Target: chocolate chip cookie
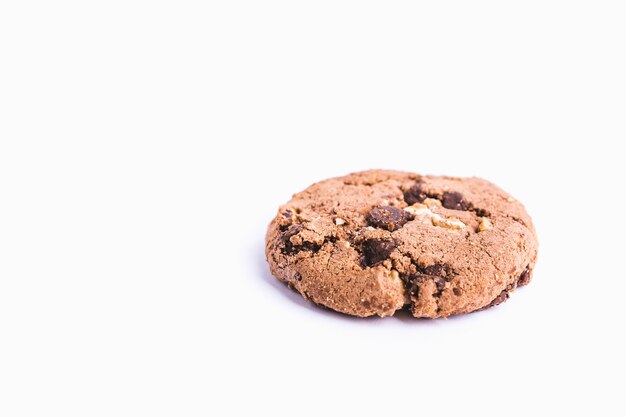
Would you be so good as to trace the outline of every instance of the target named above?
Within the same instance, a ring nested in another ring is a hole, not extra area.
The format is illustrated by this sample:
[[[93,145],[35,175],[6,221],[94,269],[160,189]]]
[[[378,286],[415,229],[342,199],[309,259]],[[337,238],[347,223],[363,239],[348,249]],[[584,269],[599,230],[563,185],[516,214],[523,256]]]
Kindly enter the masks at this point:
[[[462,314],[495,306],[507,300],[516,287],[529,284],[536,259],[538,243],[534,227],[522,204],[496,186],[482,179],[429,176],[385,170],[371,170],[322,181],[293,196],[289,202],[279,208],[278,213],[269,226],[266,237],[266,256],[273,274],[312,302],[343,313],[363,317],[374,315],[389,316],[401,309],[408,309],[413,316],[433,318]]]

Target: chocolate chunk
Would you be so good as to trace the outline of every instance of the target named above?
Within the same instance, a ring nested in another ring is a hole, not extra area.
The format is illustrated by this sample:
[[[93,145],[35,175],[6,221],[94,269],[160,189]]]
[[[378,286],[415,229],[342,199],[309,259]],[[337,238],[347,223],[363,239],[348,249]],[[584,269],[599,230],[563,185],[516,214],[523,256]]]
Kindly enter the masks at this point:
[[[445,285],[445,279],[442,277],[437,276],[437,277],[434,278],[434,282],[439,293],[444,289]]]
[[[433,280],[437,291],[432,296],[440,297],[445,287],[446,282],[451,280],[452,276],[452,270],[447,264],[435,264],[427,267],[417,267],[418,273],[409,277],[409,282],[414,283],[422,283],[427,280]]]
[[[367,218],[369,224],[375,227],[386,229],[392,231],[399,229],[413,217],[407,212],[398,208],[390,206],[379,206],[381,207],[376,207],[371,210]]]
[[[285,242],[289,242],[290,238],[295,235],[299,233],[303,228],[302,225],[298,224],[294,224],[294,225],[289,226],[283,234],[282,233],[281,239]]]
[[[469,203],[465,200],[462,194],[458,192],[444,192],[442,200],[442,205],[446,208],[456,210],[462,210],[467,211],[470,207]]]
[[[404,192],[404,199],[407,204],[410,205],[423,202],[428,196],[423,190],[420,183],[417,183],[408,190]]]
[[[395,242],[391,241],[376,239],[368,239],[363,244],[363,248],[364,262],[365,266],[372,266],[377,264],[383,261],[388,258],[391,253],[396,247]]]
[[[418,283],[423,283],[424,281],[425,276],[420,274],[415,274],[417,275],[410,275],[408,279],[409,282]]]
[[[297,272],[296,272],[294,276],[294,277],[297,281],[301,281],[302,280],[302,276],[301,273]]]
[[[477,216],[482,217],[490,217],[491,215],[489,212],[483,209],[479,208],[472,208],[472,210]]]
[[[449,266],[440,264],[434,264],[434,265],[427,267],[423,269],[424,274],[432,276],[440,276],[444,278],[446,278],[450,276],[450,270]]]
[[[287,210],[282,213],[282,215],[286,218],[291,218],[293,213],[292,212],[291,210]]]
[[[504,290],[488,305],[483,308],[487,308],[499,305],[505,301],[509,298],[509,294],[508,290]]]
[[[514,283],[509,284],[498,296],[487,305],[486,306],[481,308],[480,310],[484,310],[498,305],[501,304],[507,300],[510,296],[510,292],[514,290],[516,287],[516,282],[512,282]]]
[[[429,274],[419,273],[408,277],[409,289],[410,294],[417,297],[419,290],[419,284],[423,283],[427,280],[431,280],[434,282],[437,291],[432,295],[436,297],[441,296],[443,290],[444,290],[446,282],[446,278],[443,276],[432,274],[431,273],[439,271],[445,275],[450,276],[449,268],[445,265],[434,265],[429,267]]]
[[[312,242],[306,242],[306,241],[299,245],[295,245],[291,242],[290,238],[295,235],[296,235],[304,228],[299,224],[295,224],[290,226],[286,231],[282,233],[281,238],[284,244],[283,253],[288,254],[294,254],[304,250],[305,251],[310,251],[317,252],[321,247],[321,246]]]
[[[316,253],[321,249],[321,245],[311,242],[306,241],[299,245],[293,245],[290,241],[286,241],[283,253],[291,255],[298,253],[302,251],[310,251]]]
[[[463,295],[462,294],[462,290],[460,288],[456,287],[454,287],[453,290],[454,295],[459,296]]]
[[[530,282],[531,276],[530,271],[527,267],[518,279],[517,284],[517,286],[522,286],[526,285]]]
[[[410,295],[415,297],[416,298],[418,297],[419,293],[419,284],[423,283],[423,276],[419,275],[409,275],[406,279],[402,278],[405,282],[405,288],[408,288],[408,291]]]

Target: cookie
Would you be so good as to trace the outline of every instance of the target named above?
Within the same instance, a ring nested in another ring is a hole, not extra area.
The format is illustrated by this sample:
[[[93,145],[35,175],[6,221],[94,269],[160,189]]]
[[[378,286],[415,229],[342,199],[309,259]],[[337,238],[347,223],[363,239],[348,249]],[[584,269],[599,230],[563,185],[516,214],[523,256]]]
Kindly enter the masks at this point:
[[[521,203],[496,186],[483,179],[430,176],[383,170],[371,170],[322,181],[297,194],[286,204],[280,207],[266,234],[266,256],[272,273],[306,298],[319,305],[354,316],[392,316],[397,310],[406,309],[415,317],[434,318],[462,314],[495,306],[507,300],[516,288],[530,282],[537,255],[538,242],[532,222]]]

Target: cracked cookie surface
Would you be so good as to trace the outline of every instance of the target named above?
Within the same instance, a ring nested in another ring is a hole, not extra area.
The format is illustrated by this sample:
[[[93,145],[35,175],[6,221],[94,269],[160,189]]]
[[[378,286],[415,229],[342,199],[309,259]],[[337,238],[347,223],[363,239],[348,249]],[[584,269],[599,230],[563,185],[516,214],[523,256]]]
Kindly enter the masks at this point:
[[[395,171],[371,170],[322,181],[293,196],[289,202],[279,208],[278,213],[269,226],[266,237],[266,255],[272,274],[311,301],[342,313],[364,317],[373,315],[388,316],[403,308],[409,310],[413,316],[434,318],[466,313],[498,305],[507,300],[516,287],[530,283],[537,254],[537,237],[530,218],[521,204],[501,189],[483,179],[428,176]]]

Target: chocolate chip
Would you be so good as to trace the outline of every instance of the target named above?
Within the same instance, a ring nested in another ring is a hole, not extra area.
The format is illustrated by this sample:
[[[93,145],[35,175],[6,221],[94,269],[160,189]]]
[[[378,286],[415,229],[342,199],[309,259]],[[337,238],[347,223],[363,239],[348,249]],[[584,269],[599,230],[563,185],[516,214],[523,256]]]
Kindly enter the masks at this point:
[[[440,277],[438,276],[434,278],[434,282],[439,293],[444,289],[445,285],[445,281],[443,277]]]
[[[386,229],[392,231],[399,229],[413,217],[407,212],[398,208],[390,206],[380,206],[372,209],[368,215],[367,220],[369,224],[375,227]]]
[[[304,250],[309,251],[317,252],[321,247],[320,245],[310,242],[304,242],[299,245],[295,245],[291,242],[290,238],[299,233],[303,229],[302,225],[298,224],[293,224],[282,234],[281,238],[284,244],[283,253],[288,254],[294,254]]]
[[[419,284],[423,283],[423,276],[419,275],[410,275],[406,278],[402,278],[405,282],[405,288],[408,288],[409,294],[417,298],[419,294]]]
[[[450,270],[449,266],[440,264],[434,264],[434,265],[423,268],[423,273],[427,275],[436,276],[440,276],[444,278],[446,278],[450,276]]]
[[[302,276],[301,273],[297,272],[296,272],[294,276],[294,277],[297,281],[301,281],[302,280]]]
[[[302,225],[298,224],[296,224],[289,226],[284,232],[281,237],[284,243],[285,242],[289,242],[289,239],[293,236],[297,234],[303,229]]]
[[[418,275],[411,275],[408,277],[408,281],[410,282],[419,283],[423,283],[424,281],[425,276],[420,274],[416,274]]]
[[[453,289],[453,293],[457,296],[461,296],[462,294],[462,290],[460,288],[456,287],[454,288]]]
[[[404,199],[407,204],[410,205],[423,202],[428,196],[423,190],[420,183],[417,183],[408,190],[404,192]]]
[[[377,264],[383,261],[388,258],[391,253],[396,247],[395,242],[391,241],[376,239],[368,239],[363,244],[363,250],[364,260],[365,266],[372,266]]]
[[[454,192],[444,192],[442,200],[442,205],[446,208],[456,210],[462,210],[467,211],[470,207],[469,203],[466,201],[461,193],[452,191]]]
[[[522,286],[526,285],[530,282],[531,276],[530,271],[527,267],[522,273],[518,279],[517,284],[517,286]]]
[[[287,210],[282,213],[282,215],[286,218],[291,218],[293,213],[292,212],[291,210]]]
[[[482,217],[490,217],[490,213],[487,211],[483,209],[477,208],[472,208],[472,210],[477,216]]]
[[[496,306],[504,302],[509,298],[509,294],[508,290],[504,290],[488,305],[485,308]]]

